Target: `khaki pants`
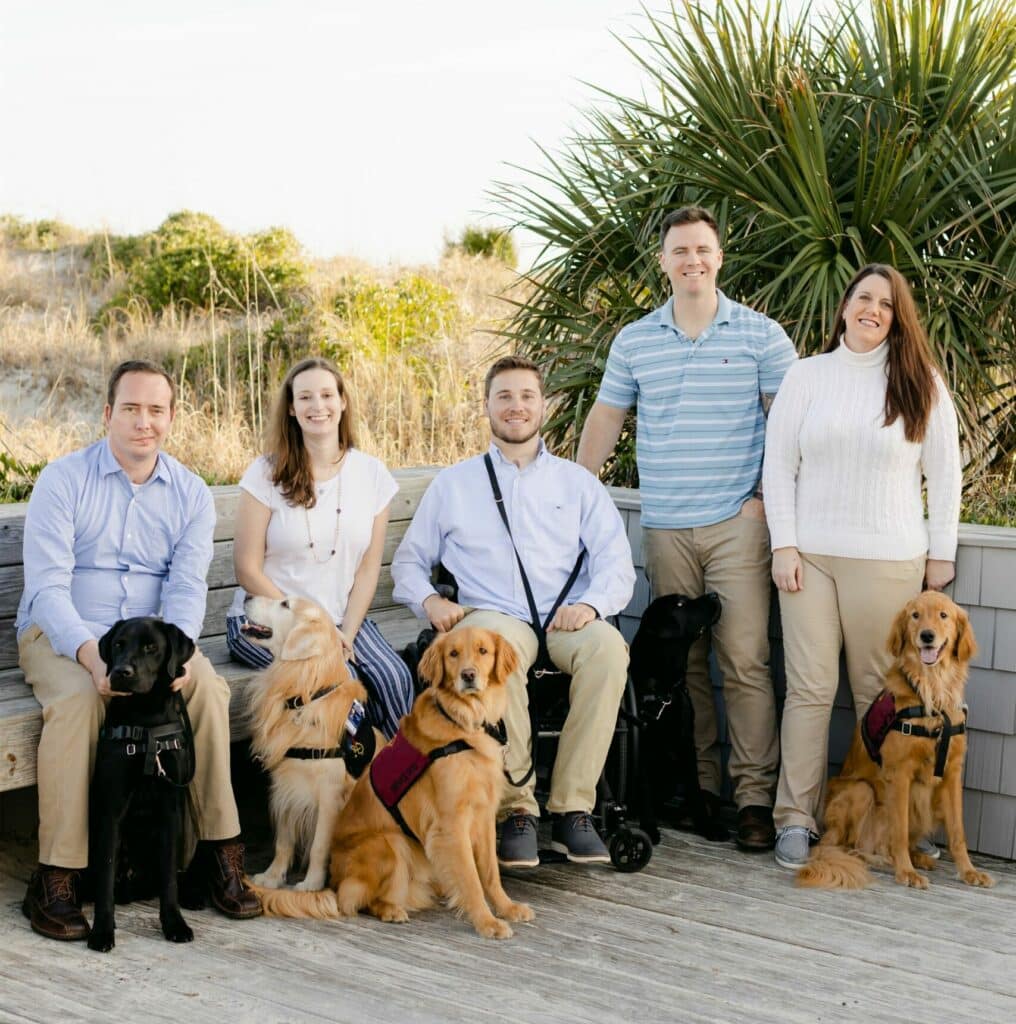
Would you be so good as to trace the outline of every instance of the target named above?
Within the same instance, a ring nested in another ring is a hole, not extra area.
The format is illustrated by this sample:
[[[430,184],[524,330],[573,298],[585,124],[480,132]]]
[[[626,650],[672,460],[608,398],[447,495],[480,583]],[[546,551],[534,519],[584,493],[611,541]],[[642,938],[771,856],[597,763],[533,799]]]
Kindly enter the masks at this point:
[[[779,593],[784,644],[787,686],[781,733],[783,758],[773,818],[778,828],[799,824],[815,831],[827,770],[829,723],[838,685],[841,647],[845,649],[848,675],[857,717],[862,717],[883,686],[892,659],[886,645],[893,619],[902,606],[921,591],[926,556],[904,561],[869,560],[802,554],[803,589],[795,593]]]
[[[619,631],[599,618],[576,631],[550,631],[547,638],[548,653],[556,666],[571,676],[569,692],[570,708],[558,743],[547,809],[552,813],[593,810],[596,800],[596,786],[610,747],[627,678],[628,649]],[[471,610],[455,628],[478,627],[496,631],[512,645],[519,659],[519,667],[509,678],[505,723],[509,741],[506,770],[519,780],[530,768],[530,722],[528,709],[527,672],[537,656],[538,640],[531,626],[503,613],[485,610]],[[505,782],[498,819],[517,809],[539,817],[539,809],[535,796],[535,777],[531,777],[521,788]]]
[[[762,520],[740,515],[710,526],[674,530],[648,529],[643,530],[646,568],[654,598],[679,592],[693,598],[715,591],[722,602],[721,617],[712,630],[712,641],[723,678],[723,690],[731,749],[728,770],[733,783],[737,806],[772,806],[777,773],[778,747],[774,693],[769,668],[770,546],[767,526]],[[707,666],[708,638],[704,637],[691,647],[687,669],[687,683],[695,714],[695,736],[700,784],[715,795],[721,791],[722,771],[715,705]]]
[[[41,630],[32,625],[19,641],[19,663],[43,710],[43,728],[37,756],[39,803],[39,863],[80,870],[88,864],[88,799],[98,733],[105,714],[105,700],[97,693],[90,673],[80,664],[56,653]],[[240,825],[230,779],[229,720],[229,687],[199,650],[190,662],[191,676],[183,691],[194,732],[196,771],[188,792],[190,806],[200,839],[224,839],[239,835]]]

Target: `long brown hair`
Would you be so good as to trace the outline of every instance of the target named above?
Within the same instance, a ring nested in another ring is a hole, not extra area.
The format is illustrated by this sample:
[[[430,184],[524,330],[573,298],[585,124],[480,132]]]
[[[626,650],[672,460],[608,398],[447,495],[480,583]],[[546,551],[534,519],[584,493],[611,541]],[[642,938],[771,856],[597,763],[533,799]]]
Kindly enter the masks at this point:
[[[823,351],[828,353],[838,347],[845,331],[844,310],[855,289],[864,278],[872,274],[880,276],[890,283],[893,306],[893,318],[888,335],[887,381],[884,426],[889,426],[901,417],[903,421],[906,440],[919,443],[923,440],[929,416],[936,397],[933,373],[937,368],[929,347],[927,336],[907,280],[894,268],[885,264],[868,264],[858,271],[848,285],[834,317],[833,328]]]
[[[293,382],[296,376],[308,370],[321,369],[331,373],[335,379],[338,393],[346,403],[338,428],[339,449],[344,452],[356,446],[353,406],[340,371],[333,363],[322,357],[309,357],[299,362],[288,371],[274,402],[266,432],[265,443],[266,453],[272,461],[272,479],[290,505],[311,508],[316,505],[316,495],[310,462],[299,423],[291,410],[293,403]]]

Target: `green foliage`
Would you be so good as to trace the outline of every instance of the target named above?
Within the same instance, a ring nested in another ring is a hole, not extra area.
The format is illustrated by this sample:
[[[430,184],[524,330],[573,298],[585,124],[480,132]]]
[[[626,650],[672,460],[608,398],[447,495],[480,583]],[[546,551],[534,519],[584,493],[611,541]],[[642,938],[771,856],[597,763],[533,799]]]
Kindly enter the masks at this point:
[[[27,501],[39,475],[46,464],[45,462],[29,463],[19,460],[5,452],[0,452],[0,503],[11,503]]]
[[[419,274],[410,274],[390,284],[359,278],[351,278],[343,282],[333,301],[334,311],[344,322],[351,346],[381,358],[394,353],[423,359],[423,346],[437,336],[453,333],[461,323],[462,314],[454,294],[450,289]]]
[[[81,233],[63,222],[52,219],[42,219],[34,221],[28,221],[16,215],[4,214],[0,216],[0,237],[8,244],[29,250],[51,251],[60,247],[77,242]]]
[[[246,236],[230,233],[208,214],[185,211],[170,215],[155,231],[141,236],[93,240],[89,252],[100,273],[125,272],[126,286],[108,305],[104,313],[140,304],[156,313],[171,304],[232,310],[280,308],[293,300],[307,284],[308,267],[296,238],[286,229],[274,228]]]
[[[513,268],[517,265],[517,250],[509,228],[495,227],[467,226],[458,240],[453,241],[449,240],[445,242],[445,254],[460,252],[467,255],[495,259]]]
[[[701,6],[689,1],[673,3],[668,13],[645,13],[641,37],[628,48],[650,80],[642,98],[609,97],[602,110],[593,111],[565,154],[545,154],[550,167],[520,185],[500,185],[500,207],[546,243],[541,258],[526,278],[532,287],[505,333],[547,369],[549,391],[562,395],[548,424],[549,441],[558,451],[571,451],[595,397],[611,341],[620,328],[666,300],[670,290],[656,262],[658,225],[666,211],[692,201],[714,209],[726,237],[721,285],[729,295],[766,312],[784,325],[803,354],[819,350],[846,282],[859,266],[872,261],[892,263],[907,277],[923,310],[934,350],[955,395],[973,473],[1016,449],[1016,318],[1013,304],[1016,257],[1016,14],[1008,0],[862,0],[818,21],[807,10],[793,19],[779,0],[760,8],[749,0],[728,0]],[[631,483],[623,450],[611,482]]]

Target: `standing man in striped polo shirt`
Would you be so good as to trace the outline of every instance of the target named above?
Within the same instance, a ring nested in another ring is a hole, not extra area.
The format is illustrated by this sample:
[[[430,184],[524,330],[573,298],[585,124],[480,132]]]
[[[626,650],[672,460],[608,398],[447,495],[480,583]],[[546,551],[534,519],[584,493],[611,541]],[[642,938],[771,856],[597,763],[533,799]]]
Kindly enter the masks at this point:
[[[774,695],[769,670],[770,544],[759,487],[763,455],[766,411],[796,353],[790,339],[775,321],[727,298],[715,285],[724,258],[717,223],[707,209],[687,207],[668,213],[661,225],[659,262],[673,289],[670,301],[619,332],[611,347],[600,390],[581,435],[577,461],[595,474],[616,445],[629,407],[637,407],[636,453],[640,480],[646,569],[654,596],[681,592],[693,597],[714,590],[722,601],[722,616],[711,633],[722,674],[731,748],[728,768],[735,790],[738,847],[754,852],[774,846],[772,807],[779,759]],[[695,733],[700,780],[713,814],[718,809],[722,770],[705,637],[692,648],[686,677],[696,714]]]

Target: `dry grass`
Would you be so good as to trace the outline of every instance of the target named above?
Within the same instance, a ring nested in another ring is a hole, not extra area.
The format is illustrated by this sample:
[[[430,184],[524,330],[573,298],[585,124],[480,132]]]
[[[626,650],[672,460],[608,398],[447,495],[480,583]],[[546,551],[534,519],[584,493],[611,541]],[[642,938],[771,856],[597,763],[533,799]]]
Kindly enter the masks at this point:
[[[75,247],[48,253],[28,253],[0,245],[0,449],[25,462],[48,461],[100,436],[104,383],[111,368],[125,358],[171,359],[182,368],[184,354],[206,350],[211,339],[227,340],[231,355],[200,394],[184,387],[168,450],[213,483],[235,481],[259,450],[258,433],[272,396],[273,383],[252,387],[241,371],[253,366],[252,380],[262,379],[264,339],[273,317],[256,315],[227,317],[169,309],[155,318],[141,309],[129,311],[121,331],[96,331],[92,315],[116,288],[116,282],[94,287]],[[498,295],[511,284],[513,273],[497,263],[454,255],[437,266],[411,269],[452,290],[463,313],[454,329],[439,332],[406,352],[386,345],[383,356],[351,344],[343,367],[356,403],[362,447],[393,466],[446,464],[482,449],[488,439],[479,396],[485,367],[503,348],[489,333],[510,310]],[[351,276],[389,283],[408,271],[404,268],[376,268],[351,260],[333,260],[315,266],[311,289],[319,304],[321,329],[341,347],[357,335],[357,324],[342,323],[326,310],[328,298]]]

